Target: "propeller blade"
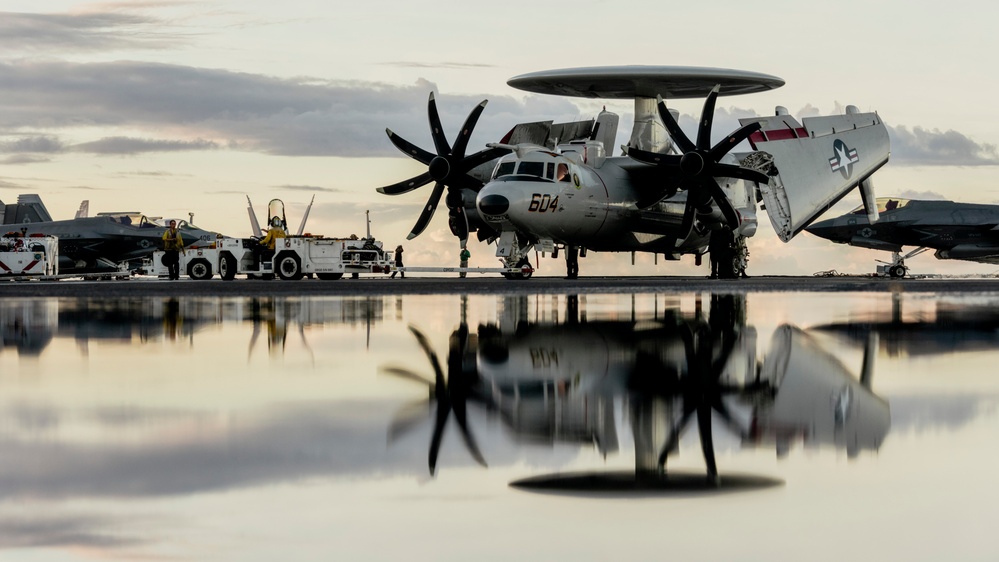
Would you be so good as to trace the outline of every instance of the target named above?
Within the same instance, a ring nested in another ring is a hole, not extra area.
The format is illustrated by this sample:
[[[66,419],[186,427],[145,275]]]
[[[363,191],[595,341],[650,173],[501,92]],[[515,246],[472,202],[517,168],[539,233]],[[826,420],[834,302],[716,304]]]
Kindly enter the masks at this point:
[[[437,182],[425,206],[411,232],[407,237],[407,240],[411,240],[423,232],[429,223],[439,203],[445,187],[443,183]]]
[[[747,139],[750,135],[760,129],[762,125],[758,122],[750,123],[742,127],[731,134],[726,138],[718,142],[709,152],[710,158],[716,162],[740,143]]]
[[[387,128],[386,132],[391,142],[400,150],[412,158],[426,165],[428,165],[436,155],[414,145]]]
[[[451,148],[443,131],[436,103],[434,94],[431,90],[428,103],[428,114],[432,137],[435,145],[436,150],[438,155],[445,156],[451,154]]]
[[[738,213],[720,185],[712,178],[702,183],[711,195],[714,201],[718,206],[722,212],[730,228],[734,231],[740,226],[741,222]]]
[[[708,474],[710,478],[716,478],[718,474],[713,446],[712,428],[711,419],[711,408],[705,404],[697,409],[698,425],[702,450],[704,456]]]
[[[380,372],[398,377],[402,379],[428,386],[433,386],[432,382],[419,375],[414,372],[404,368],[398,367],[382,367]]]
[[[505,155],[513,150],[510,148],[505,148],[495,147],[482,150],[464,158],[458,166],[458,169],[465,173],[482,164]]]
[[[698,130],[696,147],[700,150],[708,150],[710,143],[710,137],[716,100],[720,89],[720,85],[716,85],[711,91],[706,98],[702,112]]]
[[[469,231],[469,227],[466,214],[463,207],[457,207],[459,208],[452,209],[450,217],[453,234],[459,238],[460,243],[460,247],[464,248],[467,242]]]
[[[679,420],[677,420],[672,429],[669,436],[662,449],[658,460],[660,466],[665,466],[669,452],[673,451],[677,449],[681,433],[696,410],[693,408],[688,408],[688,404],[684,403],[684,412]]]
[[[431,347],[429,341],[423,333],[419,329],[410,324],[409,329],[416,339],[419,345],[429,359],[435,374],[435,380],[438,386],[443,387],[443,373],[436,354]]]
[[[467,448],[475,460],[483,467],[487,467],[487,464],[476,443],[467,425],[466,409],[464,400],[460,400],[453,403],[453,408],[457,422]]]
[[[714,177],[727,177],[741,179],[765,184],[769,183],[770,179],[767,175],[761,172],[747,168],[743,168],[735,165],[718,163],[712,167],[711,174]]]
[[[443,434],[446,427],[446,421],[451,409],[448,400],[438,401],[438,406],[435,424],[430,447],[428,461],[431,475],[435,474],[436,465]]]
[[[661,118],[674,143],[685,153],[695,150],[695,146],[683,132],[674,118],[667,108],[665,102],[660,95],[658,98],[658,110]]]
[[[451,152],[453,156],[459,159],[464,158],[469,139],[474,128],[488,101],[484,100],[475,107],[466,119],[461,130],[458,134]]]
[[[747,437],[748,433],[744,431],[740,424],[735,420],[730,411],[722,400],[721,394],[717,394],[712,401],[712,407],[720,416],[724,420],[726,424],[733,433],[743,438]]]
[[[680,228],[680,236],[678,236],[678,240],[685,240],[689,235],[693,227],[694,217],[696,211],[692,196],[688,191],[688,197],[684,211]]]
[[[380,187],[376,189],[377,192],[388,195],[399,195],[417,189],[433,180],[429,172],[424,173],[404,181],[384,187]]]
[[[393,418],[389,426],[387,439],[388,443],[392,443],[411,431],[426,416],[427,410],[427,403],[423,400],[408,404],[401,408]]]

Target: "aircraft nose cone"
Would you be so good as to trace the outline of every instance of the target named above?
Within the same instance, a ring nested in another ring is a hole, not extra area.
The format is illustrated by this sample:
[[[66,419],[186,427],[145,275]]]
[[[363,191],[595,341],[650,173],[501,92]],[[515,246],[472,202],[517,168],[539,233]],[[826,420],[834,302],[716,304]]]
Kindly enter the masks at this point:
[[[834,225],[834,220],[825,220],[811,225],[805,228],[806,231],[816,236],[827,239],[832,240],[836,239],[837,229]]]
[[[481,198],[478,203],[479,211],[485,215],[492,216],[502,215],[507,212],[510,206],[509,200],[505,196],[497,194],[490,194]]]

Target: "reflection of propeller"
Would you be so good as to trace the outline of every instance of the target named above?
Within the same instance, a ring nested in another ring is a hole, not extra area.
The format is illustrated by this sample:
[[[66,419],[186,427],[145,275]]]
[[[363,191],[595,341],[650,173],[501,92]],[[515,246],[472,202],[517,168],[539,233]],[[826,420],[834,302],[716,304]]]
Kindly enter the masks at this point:
[[[414,238],[423,232],[433,215],[447,186],[448,192],[445,202],[450,210],[449,224],[453,233],[464,243],[469,233],[468,219],[465,215],[462,189],[478,190],[483,183],[468,174],[473,168],[507,153],[509,149],[501,148],[485,149],[469,156],[465,155],[469,138],[486,104],[485,100],[475,107],[467,118],[453,146],[450,145],[443,131],[434,96],[431,91],[428,104],[429,121],[436,154],[415,146],[388,129],[386,131],[392,143],[410,157],[428,166],[428,171],[407,180],[377,189],[381,194],[396,195],[406,193],[434,181],[434,187],[426,204],[408,238]]]
[[[665,186],[650,192],[637,203],[642,208],[656,203],[679,186],[687,190],[687,199],[680,231],[685,236],[689,233],[696,213],[711,214],[713,201],[719,207],[729,227],[735,230],[740,224],[739,215],[715,178],[724,177],[767,183],[770,178],[761,172],[731,164],[724,164],[719,161],[737,145],[761,127],[759,123],[751,123],[742,127],[712,147],[709,146],[714,107],[721,86],[716,86],[707,97],[702,113],[695,144],[684,134],[660,97],[658,103],[658,111],[673,140],[683,153],[682,155],[670,155],[645,151],[635,148],[628,148],[628,155],[636,160],[658,166],[669,175]]]
[[[725,395],[740,392],[742,388],[724,384],[719,380],[735,346],[735,337],[724,337],[720,351],[715,357],[712,341],[712,332],[706,328],[698,329],[696,333],[687,326],[681,331],[687,362],[687,375],[679,380],[678,394],[682,397],[683,413],[679,421],[675,423],[659,458],[660,465],[664,466],[669,452],[676,449],[682,430],[696,412],[700,440],[709,478],[716,479],[718,474],[714,456],[711,417],[712,410],[716,411],[733,431],[740,435],[744,433],[729,411],[723,400]]]
[[[703,320],[684,321],[679,327],[679,336],[684,345],[685,368],[675,371],[667,368],[654,357],[646,357],[639,371],[644,375],[632,387],[642,395],[681,399],[682,412],[678,419],[673,419],[670,432],[659,455],[658,466],[665,468],[668,454],[677,449],[681,434],[695,415],[703,454],[709,479],[716,481],[718,474],[713,446],[712,416],[715,412],[735,434],[745,437],[747,433],[735,419],[724,400],[731,395],[746,395],[770,389],[769,383],[755,382],[745,385],[728,384],[722,380],[739,338],[735,296],[712,296],[710,319],[706,324]]]
[[[468,338],[468,331],[466,325],[461,325],[452,338],[447,365],[448,374],[446,378],[437,356],[425,335],[412,325],[410,329],[429,360],[434,371],[434,381],[430,381],[408,369],[397,367],[382,368],[383,372],[408,380],[418,382],[429,386],[432,400],[437,403],[435,423],[429,453],[429,463],[430,473],[434,475],[441,442],[448,418],[453,411],[466,446],[473,458],[482,466],[487,465],[467,425],[467,405],[470,400],[480,399],[475,387],[476,381],[474,377],[465,376],[460,369]],[[389,433],[391,438],[403,432],[412,426],[412,410],[408,409],[409,414],[394,421]]]

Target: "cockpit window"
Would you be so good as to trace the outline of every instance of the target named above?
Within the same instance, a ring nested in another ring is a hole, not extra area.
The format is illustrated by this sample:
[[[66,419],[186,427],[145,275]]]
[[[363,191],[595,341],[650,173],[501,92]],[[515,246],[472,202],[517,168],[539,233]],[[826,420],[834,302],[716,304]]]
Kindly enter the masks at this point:
[[[876,201],[879,213],[882,213],[905,207],[911,202],[907,199],[895,198],[878,198]],[[862,215],[866,213],[865,207],[862,205],[852,211],[850,214]]]
[[[567,182],[570,181],[567,164],[563,163],[559,163],[555,177],[556,181],[563,181]]]
[[[525,161],[521,161],[517,169],[517,175],[525,175],[539,177],[544,177],[545,163],[541,162]]]
[[[496,171],[493,177],[495,178],[498,177],[512,174],[514,171],[516,163],[514,160],[509,162],[502,162],[497,166]]]

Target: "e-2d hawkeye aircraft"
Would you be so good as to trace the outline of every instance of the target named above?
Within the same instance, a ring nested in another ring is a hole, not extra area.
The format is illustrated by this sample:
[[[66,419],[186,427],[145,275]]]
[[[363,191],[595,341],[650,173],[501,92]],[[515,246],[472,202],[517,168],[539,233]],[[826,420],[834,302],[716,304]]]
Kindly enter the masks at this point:
[[[870,176],[889,159],[889,141],[886,128],[877,113],[864,113],[849,105],[844,115],[804,118],[800,123],[779,106],[773,116],[740,119],[741,128],[712,144],[711,132],[717,96],[767,91],[784,85],[780,78],[755,72],[709,68],[644,66],[625,66],[553,70],[520,75],[508,81],[509,85],[529,92],[593,98],[634,99],[635,123],[623,157],[609,156],[617,133],[618,116],[605,110],[588,127],[540,123],[518,125],[500,142],[467,156],[468,140],[487,102],[473,108],[452,147],[443,132],[433,92],[427,106],[435,152],[424,150],[386,129],[392,144],[429,168],[426,172],[377,191],[396,196],[434,182],[432,193],[409,236],[410,240],[425,230],[446,190],[450,229],[464,247],[471,231],[481,240],[496,243],[496,254],[507,267],[528,267],[510,277],[530,277],[529,250],[564,251],[569,277],[577,276],[576,256],[591,251],[656,253],[674,260],[685,254],[704,255],[712,234],[731,236],[738,247],[757,231],[757,203],[762,201],[779,238],[786,242],[857,185],[872,221],[878,219]],[[694,140],[681,130],[665,99],[707,97]],[[733,149],[748,139],[753,152],[735,153]],[[722,269],[723,276],[734,277],[735,265]]]
[[[88,217],[89,205],[85,200],[74,218],[65,220],[53,220],[38,194],[21,194],[16,204],[4,204],[0,201],[1,228],[22,232],[28,236],[41,235],[58,237],[59,265],[61,273],[92,273],[117,270],[122,262],[137,265],[142,258],[150,256],[162,243],[162,236],[167,227],[138,212],[121,212],[99,213],[93,217]],[[218,234],[195,226],[186,220],[178,220],[178,227],[186,245],[214,241]]]
[[[903,278],[909,272],[904,260],[933,249],[936,259],[957,259],[999,265],[999,205],[974,204],[937,200],[912,200],[901,198],[877,198],[880,218],[877,222],[868,222],[862,209],[856,209],[842,216],[817,222],[806,228],[809,233],[839,243],[845,243],[852,246],[892,252],[891,262],[877,260],[884,266],[878,266],[878,272],[896,278]],[[903,246],[916,247],[903,256]]]

